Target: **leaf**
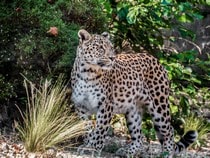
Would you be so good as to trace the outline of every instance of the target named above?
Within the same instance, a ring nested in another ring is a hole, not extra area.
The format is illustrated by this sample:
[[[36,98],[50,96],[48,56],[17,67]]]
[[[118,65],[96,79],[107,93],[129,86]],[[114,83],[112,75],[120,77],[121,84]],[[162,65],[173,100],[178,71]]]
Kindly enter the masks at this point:
[[[183,114],[188,115],[190,111],[189,110],[189,103],[188,98],[187,98],[183,96],[181,96],[180,105],[182,106]]]
[[[194,21],[194,19],[189,15],[185,13],[183,13],[178,19],[178,21],[186,23],[190,23]]]
[[[182,72],[183,73],[189,75],[193,74],[192,73],[192,69],[188,67],[188,68],[183,69]]]
[[[171,4],[172,0],[162,0],[161,3],[161,4],[166,5],[167,5]]]
[[[139,13],[139,8],[138,7],[134,7],[130,9],[128,14],[127,15],[127,20],[129,24],[133,24],[136,23],[137,17]]]
[[[186,3],[181,3],[180,6],[183,6],[183,10],[182,11],[192,10],[193,8],[193,7],[192,3],[188,2],[184,2]]]
[[[179,112],[178,111],[178,106],[176,105],[170,105],[170,109],[172,114],[175,113]]]
[[[201,81],[198,79],[194,77],[193,78],[192,76],[191,81],[196,83],[198,84],[201,84]]]
[[[196,92],[196,90],[194,86],[190,85],[188,85],[187,88],[184,88],[184,91],[189,94],[195,94]]]
[[[198,20],[199,20],[203,19],[203,15],[202,15],[198,13],[193,13],[193,16]]]
[[[124,7],[119,10],[117,15],[118,15],[119,20],[123,21],[126,20],[128,12],[128,7]]]
[[[195,33],[192,31],[183,27],[179,27],[178,30],[180,32],[181,36],[185,38],[185,37],[189,37],[193,39],[196,37]]]

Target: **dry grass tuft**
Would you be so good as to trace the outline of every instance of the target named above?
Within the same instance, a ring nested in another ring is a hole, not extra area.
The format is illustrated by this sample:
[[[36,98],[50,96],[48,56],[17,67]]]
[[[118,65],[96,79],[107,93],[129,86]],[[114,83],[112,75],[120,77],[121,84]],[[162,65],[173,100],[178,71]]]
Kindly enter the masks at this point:
[[[77,137],[85,133],[85,127],[84,129],[85,122],[79,120],[74,114],[70,114],[67,103],[66,98],[67,87],[65,85],[61,77],[60,76],[54,85],[52,85],[51,81],[46,80],[39,88],[36,88],[35,85],[26,79],[24,80],[24,84],[26,89],[27,97],[27,107],[26,112],[21,112],[24,121],[22,125],[18,125],[17,128],[19,132],[22,141],[24,142],[26,150],[30,152],[42,152],[49,148],[67,140]]]
[[[205,145],[206,139],[207,141],[207,136],[210,130],[210,124],[208,123],[202,118],[192,114],[192,115],[189,116],[186,120],[184,124],[184,129],[185,133],[190,130],[194,130],[198,132],[198,137],[196,141],[192,146],[194,147],[192,148],[197,148],[202,146]]]

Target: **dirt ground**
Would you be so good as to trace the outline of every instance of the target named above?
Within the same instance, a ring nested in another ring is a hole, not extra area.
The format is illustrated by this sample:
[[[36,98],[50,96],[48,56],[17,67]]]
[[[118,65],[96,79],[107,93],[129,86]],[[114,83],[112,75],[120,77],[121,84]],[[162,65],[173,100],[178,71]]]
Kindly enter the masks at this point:
[[[95,153],[97,152],[87,151],[83,153],[85,154],[79,155],[78,156],[77,151],[78,147],[76,147],[54,148],[49,149],[44,153],[27,153],[22,143],[17,140],[14,136],[0,136],[0,158],[96,158],[94,157],[101,158],[120,158],[116,156],[115,156],[114,152],[120,147],[128,143],[128,141],[123,138],[115,137],[117,136],[111,137],[107,137],[106,144],[104,149],[100,156]],[[161,156],[161,147],[158,141],[153,141],[149,143],[145,142],[144,146],[144,150],[135,157],[137,158],[160,158]],[[181,153],[181,154],[176,156],[176,158],[210,158],[210,138],[209,140],[206,147],[200,147],[202,148],[196,150],[190,149]]]

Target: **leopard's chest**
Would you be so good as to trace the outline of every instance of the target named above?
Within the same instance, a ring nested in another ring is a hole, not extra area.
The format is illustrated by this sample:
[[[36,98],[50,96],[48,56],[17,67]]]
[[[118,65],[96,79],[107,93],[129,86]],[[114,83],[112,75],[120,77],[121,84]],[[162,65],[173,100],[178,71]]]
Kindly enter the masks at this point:
[[[98,102],[102,99],[100,98],[104,96],[103,95],[100,90],[100,86],[97,85],[97,84],[78,79],[76,83],[72,88],[72,94],[71,99],[74,103],[76,107],[77,108],[84,109],[92,114],[96,113],[98,109]]]

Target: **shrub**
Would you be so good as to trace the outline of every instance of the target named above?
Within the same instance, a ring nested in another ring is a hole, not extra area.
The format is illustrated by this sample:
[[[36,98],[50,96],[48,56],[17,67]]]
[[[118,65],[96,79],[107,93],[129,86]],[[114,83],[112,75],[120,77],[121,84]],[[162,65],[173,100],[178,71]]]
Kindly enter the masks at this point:
[[[198,8],[197,1],[192,2],[185,1],[181,2],[176,0],[145,0],[137,1],[133,0],[117,1],[107,1],[101,0],[104,4],[107,15],[110,19],[110,28],[112,32],[115,36],[115,42],[117,46],[121,46],[123,40],[129,41],[132,45],[135,50],[139,51],[142,47],[147,50],[151,50],[152,53],[159,51],[159,47],[163,45],[164,38],[169,38],[166,36],[164,37],[163,31],[167,29],[177,29],[181,35],[187,38],[188,36],[191,40],[194,36],[194,34],[183,26],[183,23],[191,22],[196,19],[200,19],[203,17],[198,13]]]
[[[19,74],[24,74],[27,78],[35,84],[38,84],[41,79],[50,78],[55,79],[61,73],[65,74],[65,78],[69,80],[71,70],[75,56],[78,39],[77,33],[80,27],[87,29],[90,31],[99,32],[105,31],[106,25],[106,16],[101,12],[102,7],[98,0],[87,1],[83,0],[78,1],[52,0],[37,0],[21,1],[23,0],[9,1],[3,0],[0,4],[0,73],[3,77],[3,79],[0,78],[0,87],[4,87],[1,90],[0,107],[5,108],[7,113],[15,110],[15,104],[18,104],[21,109],[24,109],[26,97],[25,91],[22,82],[22,76]],[[49,31],[51,27],[56,27],[58,31],[57,35],[53,35]],[[10,116],[10,120],[19,116]],[[15,111],[10,115],[16,115]],[[7,121],[5,124],[9,124]]]
[[[15,96],[14,92],[13,87],[10,82],[7,82],[4,76],[0,74],[0,89],[4,91],[0,91],[0,102],[4,100],[4,101],[10,99],[14,94]]]
[[[196,112],[201,112],[203,107],[207,106],[210,99],[210,96],[208,92],[210,88],[206,86],[210,80],[208,76],[209,71],[208,70],[209,61],[203,61],[202,67],[207,71],[201,75],[198,71],[196,72],[193,68],[202,61],[196,57],[196,52],[182,52],[177,54],[175,53],[166,54],[162,53],[159,57],[160,58],[160,62],[164,65],[168,72],[169,78],[171,82],[171,89],[170,104],[172,116],[172,122],[180,136],[184,133],[184,129],[180,127],[186,117],[190,117],[191,113]]]

